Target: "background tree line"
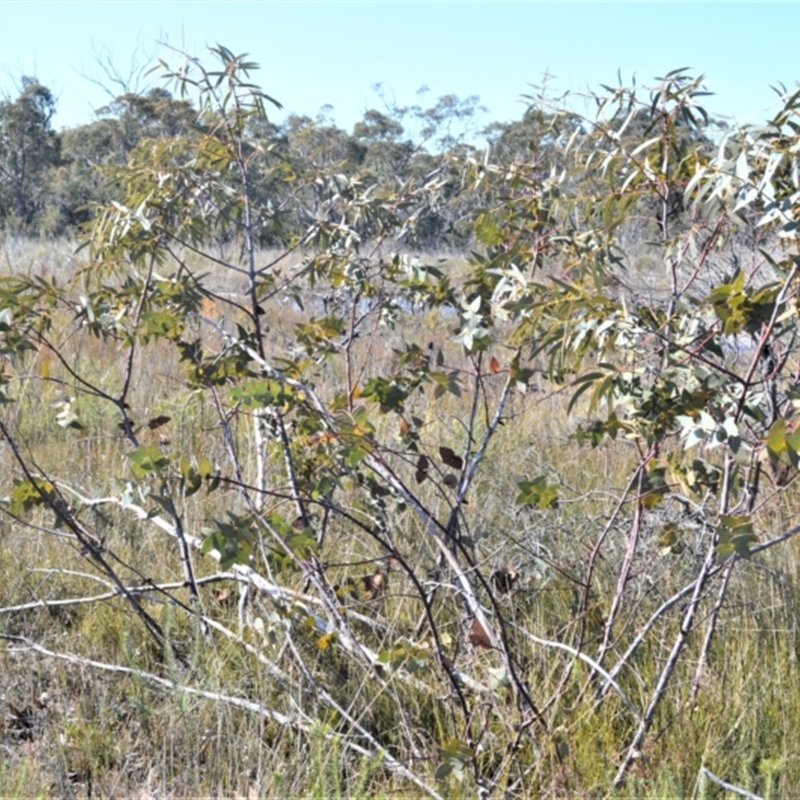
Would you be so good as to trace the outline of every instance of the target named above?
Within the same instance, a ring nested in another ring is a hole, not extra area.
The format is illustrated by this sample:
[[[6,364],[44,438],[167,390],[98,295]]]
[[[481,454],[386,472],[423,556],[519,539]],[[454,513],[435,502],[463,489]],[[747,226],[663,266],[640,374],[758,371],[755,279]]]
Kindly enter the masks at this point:
[[[285,246],[302,234],[318,212],[321,196],[317,179],[321,170],[357,181],[359,186],[387,196],[410,191],[437,175],[439,184],[434,215],[426,212],[408,232],[406,245],[432,250],[464,250],[475,241],[469,225],[477,209],[501,200],[495,187],[479,192],[465,179],[463,165],[479,153],[474,141],[482,136],[495,164],[535,163],[542,178],[564,168],[560,144],[572,135],[587,136],[579,116],[550,112],[541,98],[534,98],[519,120],[508,123],[495,122],[478,132],[474,126],[480,98],[445,95],[429,106],[397,106],[375,85],[384,110],[368,109],[350,132],[335,125],[326,106],[314,117],[293,114],[279,125],[263,119],[249,121],[248,137],[271,156],[266,169],[262,161],[251,177],[253,198],[264,211],[256,226],[258,244],[269,247]],[[123,192],[109,175],[109,167],[125,167],[146,143],[199,136],[213,126],[213,120],[200,118],[192,103],[159,86],[144,93],[125,91],[96,112],[95,121],[59,132],[52,128],[57,103],[50,89],[31,77],[22,77],[18,97],[0,102],[0,232],[44,237],[75,236],[98,206],[123,199]],[[631,142],[647,132],[647,113],[640,109],[625,135]],[[363,219],[357,227],[364,240],[381,236],[380,225]]]

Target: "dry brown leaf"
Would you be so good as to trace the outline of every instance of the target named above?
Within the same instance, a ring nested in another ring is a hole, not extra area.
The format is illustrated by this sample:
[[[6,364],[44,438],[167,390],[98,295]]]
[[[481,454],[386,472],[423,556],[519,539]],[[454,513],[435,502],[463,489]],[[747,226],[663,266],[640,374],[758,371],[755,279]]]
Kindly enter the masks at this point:
[[[427,476],[427,474],[429,467],[429,462],[426,456],[420,455],[416,465],[417,467],[415,475],[415,479],[418,484],[423,482]]]
[[[372,600],[377,599],[385,594],[387,582],[387,576],[382,570],[378,569],[371,575],[363,576],[362,581],[364,588],[364,594],[367,600]]]
[[[485,629],[476,616],[473,620],[470,631],[468,635],[468,642],[475,647],[478,651],[492,649],[492,642]]]
[[[491,575],[491,579],[499,593],[506,594],[510,592],[514,584],[518,580],[519,575],[515,568],[511,565],[507,565],[497,570]]]
[[[776,487],[782,488],[787,485],[789,481],[789,466],[784,464],[777,464],[770,463],[773,481]]]
[[[439,446],[439,452],[443,462],[448,466],[459,471],[463,469],[463,461],[451,448],[444,446]]]

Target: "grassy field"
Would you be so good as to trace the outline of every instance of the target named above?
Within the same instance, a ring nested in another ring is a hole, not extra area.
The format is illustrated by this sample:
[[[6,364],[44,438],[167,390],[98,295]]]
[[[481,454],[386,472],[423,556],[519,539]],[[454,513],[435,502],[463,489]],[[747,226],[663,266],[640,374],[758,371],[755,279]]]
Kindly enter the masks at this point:
[[[445,797],[475,797],[479,787],[447,743],[464,738],[465,723],[452,687],[436,664],[417,587],[404,569],[389,570],[386,592],[350,591],[386,563],[386,554],[363,529],[340,516],[327,527],[319,555],[359,642],[376,653],[404,653],[403,670],[371,670],[314,628],[315,594],[302,572],[260,570],[306,602],[306,618],[252,586],[245,604],[242,577],[196,551],[193,558],[206,620],[217,625],[206,630],[193,613],[176,539],[133,510],[148,500],[131,487],[130,447],[118,432],[112,408],[95,395],[74,393],[66,366],[44,346],[21,363],[5,358],[15,404],[0,406],[0,412],[29,463],[64,487],[82,521],[99,537],[127,582],[140,573],[135,601],[163,628],[168,647],[156,648],[129,599],[93,567],[75,539],[44,510],[22,521],[0,504],[0,633],[25,638],[0,644],[0,797],[232,797],[412,797],[425,795],[390,758]],[[476,571],[489,577],[511,564],[518,576],[510,592],[497,593],[505,629],[540,715],[536,723],[514,727],[515,701],[499,652],[479,646],[448,575],[436,573],[438,552],[413,513],[399,504],[387,511],[393,547],[435,593],[431,610],[453,664],[480,688],[467,687],[477,764],[493,778],[493,796],[515,798],[562,797],[731,797],[703,771],[764,798],[793,798],[800,784],[799,545],[794,539],[734,565],[705,668],[698,670],[707,626],[726,571],[710,581],[681,660],[623,789],[611,784],[679,632],[686,596],[647,627],[656,610],[690,582],[706,554],[708,532],[694,524],[684,505],[669,497],[642,521],[620,612],[604,649],[604,622],[629,548],[634,506],[621,501],[637,456],[634,444],[621,437],[592,448],[571,436],[585,419],[580,408],[567,415],[568,394],[535,380],[529,392],[513,395],[468,495],[468,534]],[[228,457],[217,414],[207,395],[185,389],[183,366],[166,344],[156,343],[137,352],[129,404],[138,422],[169,416],[169,423],[141,430],[142,445],[160,446],[174,462],[201,454],[224,472]],[[401,315],[395,329],[377,328],[354,345],[354,363],[363,365],[364,378],[391,373],[404,343],[431,344],[447,362],[458,349],[450,340],[452,321],[441,315]],[[111,390],[123,380],[125,349],[75,329],[73,309],[63,308],[51,336],[72,370]],[[68,243],[5,242],[2,272],[69,280],[80,261]],[[468,393],[431,404],[429,392],[412,396],[408,411],[423,420],[424,440],[431,446],[461,438],[472,400]],[[795,475],[782,486],[765,481],[754,527],[761,543],[791,530],[799,518]],[[181,516],[186,533],[202,538],[203,530],[243,507],[236,490],[184,496]],[[272,305],[268,318],[270,346],[282,353],[294,340],[293,327],[315,313],[315,305]],[[519,480],[542,474],[560,493],[557,507],[543,509],[515,504]],[[248,478],[257,468],[250,418],[239,415],[230,428]],[[0,444],[0,496],[7,497],[21,474],[7,441]],[[447,517],[449,496],[430,480],[418,490],[436,516]],[[582,639],[581,651],[615,673],[619,690],[605,691],[602,678],[574,653]],[[339,367],[324,365],[318,389],[330,397],[345,378]],[[580,613],[584,577],[602,535],[587,611]],[[70,397],[82,428],[61,428],[55,418]],[[411,483],[416,465],[399,448],[392,466]],[[216,292],[233,296],[244,286],[222,275],[211,277]],[[267,483],[284,484],[283,463],[268,462]],[[667,525],[681,529],[681,547],[664,545]],[[502,384],[487,380],[486,403],[497,402]],[[388,416],[374,436],[399,439]],[[266,511],[286,514],[291,502],[275,497]],[[627,662],[622,657],[642,633],[642,643]],[[86,501],[124,496],[130,503]],[[385,757],[370,756],[377,741]],[[345,499],[359,488],[344,485]]]

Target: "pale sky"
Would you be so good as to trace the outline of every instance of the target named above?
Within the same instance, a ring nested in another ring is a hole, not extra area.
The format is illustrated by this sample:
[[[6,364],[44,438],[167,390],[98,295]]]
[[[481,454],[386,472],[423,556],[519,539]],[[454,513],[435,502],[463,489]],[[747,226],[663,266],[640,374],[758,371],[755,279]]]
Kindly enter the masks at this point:
[[[429,86],[428,104],[442,94],[479,95],[488,112],[481,122],[518,120],[525,108],[520,99],[547,72],[555,77],[554,86],[578,91],[616,83],[619,69],[626,84],[634,77],[642,85],[674,68],[687,67],[706,76],[709,89],[717,94],[706,103],[712,112],[760,122],[776,97],[769,87],[781,81],[790,89],[800,77],[796,43],[800,27],[800,3],[490,2],[230,2],[39,2],[0,2],[0,91],[13,98],[19,75],[34,75],[58,96],[57,128],[91,122],[93,110],[110,98],[85,75],[104,80],[96,56],[110,57],[118,72],[126,76],[137,52],[140,65],[159,52],[158,40],[203,56],[207,45],[222,44],[237,54],[247,53],[263,67],[253,78],[288,111],[312,116],[329,103],[335,123],[349,130],[368,108],[382,106],[371,85],[382,81],[388,95],[402,106],[418,102],[417,89]],[[274,113],[271,118],[279,122],[286,114]]]

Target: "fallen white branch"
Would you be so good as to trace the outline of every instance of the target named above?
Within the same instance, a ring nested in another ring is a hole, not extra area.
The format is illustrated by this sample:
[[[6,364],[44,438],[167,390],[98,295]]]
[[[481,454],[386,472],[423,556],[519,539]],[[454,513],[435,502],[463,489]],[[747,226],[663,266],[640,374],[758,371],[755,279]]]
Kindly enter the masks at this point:
[[[67,653],[52,651],[24,637],[0,633],[0,639],[19,646],[16,650],[10,648],[10,653],[19,653],[25,650],[32,651],[46,657],[85,667],[134,677],[164,689],[173,690],[242,709],[271,720],[281,725],[294,728],[308,734],[312,734],[311,725],[251,700],[201,689],[179,683],[140,669],[102,662]],[[389,770],[407,779],[431,797],[443,800],[437,792],[395,759],[361,726],[357,726],[358,733],[372,745],[372,750],[357,744],[347,737],[331,732],[323,733],[326,739],[339,741],[343,746],[370,758],[381,760]]]
[[[116,588],[108,592],[97,595],[48,600],[44,598],[24,604],[14,606],[0,607],[0,614],[4,614],[43,608],[50,608],[74,606],[101,602],[125,595]],[[156,600],[161,599],[154,596],[157,592],[166,592],[188,587],[187,581],[173,583],[159,584],[154,583],[136,587],[128,586],[128,590],[136,599]],[[225,580],[237,580],[237,576],[230,573],[219,573],[212,576],[208,576],[196,580],[197,586]],[[89,574],[57,569],[59,570],[33,570],[31,571],[75,574],[108,585],[108,582]]]
[[[235,564],[229,569],[235,580],[252,586],[275,603],[292,609],[313,620],[315,629],[322,635],[336,634],[336,629],[323,617],[313,611],[312,606],[319,608],[322,604],[318,599],[272,583],[251,567],[244,564]],[[173,537],[177,535],[172,524],[158,515],[153,515],[141,507],[132,503],[125,503],[117,497],[86,498],[69,485],[59,485],[62,489],[69,492],[87,506],[108,505],[116,505],[136,515],[140,520],[149,522]],[[450,672],[464,686],[477,693],[485,694],[491,692],[489,688],[454,667]],[[361,653],[366,656],[373,667],[380,666],[378,654],[360,644]],[[202,540],[187,533],[183,533],[187,544],[198,551],[202,550]],[[351,617],[374,627],[376,623],[371,618],[351,612],[347,612]],[[403,679],[410,684],[422,688],[414,677],[403,672]],[[206,554],[217,561],[222,557],[218,551],[213,550]],[[339,637],[336,642],[346,648],[347,642]]]

